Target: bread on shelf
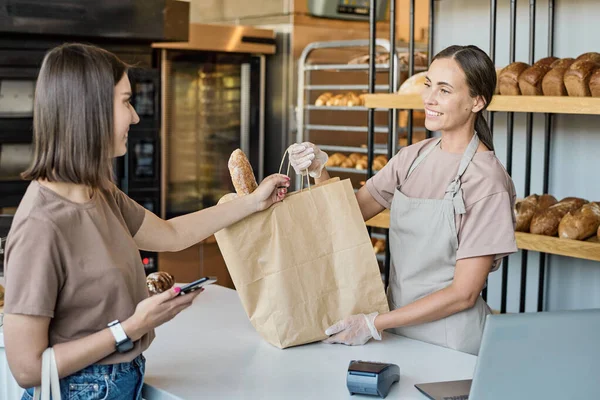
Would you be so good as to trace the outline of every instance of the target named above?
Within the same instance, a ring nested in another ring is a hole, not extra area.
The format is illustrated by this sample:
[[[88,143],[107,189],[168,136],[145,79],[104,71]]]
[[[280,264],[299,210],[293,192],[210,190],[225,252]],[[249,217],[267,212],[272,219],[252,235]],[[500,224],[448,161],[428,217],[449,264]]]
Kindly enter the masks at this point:
[[[560,222],[565,215],[570,212],[575,211],[588,202],[580,198],[571,197],[560,200],[561,201],[543,210],[538,211],[533,217],[531,222],[530,229],[530,233],[550,236],[557,236]]]
[[[537,63],[523,71],[518,78],[519,88],[522,95],[535,96],[543,95],[542,85],[543,79],[547,73],[551,70],[550,63],[547,62],[539,64]]]
[[[539,66],[546,66],[551,67],[559,58],[551,56],[540,59],[533,64]]]
[[[318,96],[315,102],[315,105],[318,106],[325,106],[327,102],[333,95],[331,92],[325,92]]]
[[[590,93],[592,97],[600,97],[600,69],[596,69],[590,78],[589,85]]]
[[[591,95],[589,85],[590,79],[595,70],[599,68],[600,64],[588,60],[582,59],[574,62],[564,74],[564,82],[568,95],[574,97],[588,97]]]
[[[516,221],[516,226],[515,230],[519,232],[529,232],[532,218],[538,211],[543,210],[557,203],[557,201],[555,197],[548,194],[544,194],[540,196],[536,194],[532,194],[521,201],[515,204],[515,208],[514,210]]]
[[[582,206],[578,210],[567,213],[560,222],[558,229],[558,234],[561,239],[584,240],[595,235],[600,225],[600,204],[592,202]]]
[[[568,94],[564,82],[564,74],[575,61],[573,58],[564,58],[556,61],[551,65],[552,69],[544,76],[542,83],[542,91],[545,96],[567,96]]]
[[[587,52],[589,53],[584,53],[577,57],[577,60],[581,60],[590,61],[597,63],[600,63],[600,53],[596,52]]]
[[[510,95],[514,96],[522,94],[519,87],[519,77],[529,66],[528,64],[521,62],[514,62],[503,68],[501,72],[500,72],[498,84],[501,95]]]

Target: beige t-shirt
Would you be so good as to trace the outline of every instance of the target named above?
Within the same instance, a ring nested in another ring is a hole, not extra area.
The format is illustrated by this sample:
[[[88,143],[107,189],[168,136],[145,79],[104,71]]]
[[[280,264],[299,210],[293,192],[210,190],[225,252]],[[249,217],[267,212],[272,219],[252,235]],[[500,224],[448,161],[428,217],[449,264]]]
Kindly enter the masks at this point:
[[[455,216],[458,238],[457,260],[479,256],[494,255],[497,261],[507,255],[517,251],[514,229],[516,223],[513,211],[516,194],[512,180],[500,162],[492,151],[477,152],[461,178],[466,214]],[[436,141],[434,139],[425,140],[404,148],[379,172],[367,181],[366,185],[369,192],[379,204],[389,209],[397,186],[402,185],[402,193],[409,197],[427,199],[443,199],[448,185],[456,176],[462,155],[444,151],[438,146],[418,166],[406,180],[407,173],[414,160],[426,149]],[[495,261],[493,269],[497,269],[500,263]]]
[[[50,346],[78,339],[105,329],[108,323],[116,319],[123,321],[132,315],[137,304],[148,296],[145,280],[145,273],[138,249],[133,239],[143,221],[146,210],[115,187],[113,193],[97,190],[89,202],[82,204],[71,202],[33,180],[29,186],[16,212],[7,241],[5,265],[6,290],[5,313],[51,317],[49,336]],[[100,361],[101,365],[131,361],[149,346],[154,337],[153,330],[136,342],[133,350],[123,354],[116,352]]]

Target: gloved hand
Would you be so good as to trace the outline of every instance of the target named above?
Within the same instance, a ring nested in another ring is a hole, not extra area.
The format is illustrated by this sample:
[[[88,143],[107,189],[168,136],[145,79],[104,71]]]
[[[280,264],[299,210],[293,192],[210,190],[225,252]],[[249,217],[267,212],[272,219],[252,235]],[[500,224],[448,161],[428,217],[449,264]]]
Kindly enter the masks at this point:
[[[381,336],[375,327],[374,321],[379,312],[375,312],[367,315],[361,314],[353,315],[333,325],[326,330],[324,334],[331,335],[329,338],[324,340],[323,342],[332,344],[335,343],[339,343],[347,345],[363,345],[368,342],[369,339],[381,340]]]
[[[328,155],[313,144],[309,142],[305,142],[300,144],[296,143],[290,147],[289,154],[290,163],[297,174],[306,175],[307,170],[310,176],[314,178],[319,178],[328,159]]]

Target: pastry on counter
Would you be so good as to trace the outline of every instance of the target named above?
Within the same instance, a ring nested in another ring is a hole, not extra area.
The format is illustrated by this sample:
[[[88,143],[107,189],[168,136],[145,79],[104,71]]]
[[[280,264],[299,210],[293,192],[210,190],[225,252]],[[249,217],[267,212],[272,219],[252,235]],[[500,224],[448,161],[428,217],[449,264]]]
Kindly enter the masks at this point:
[[[164,271],[160,271],[149,274],[146,279],[146,283],[149,291],[151,295],[159,294],[169,289],[173,286],[175,282],[174,277],[170,274]]]
[[[600,66],[597,62],[584,59],[580,59],[573,63],[564,74],[564,83],[569,96],[578,97],[589,97],[591,94],[589,85],[591,76]]]
[[[567,96],[568,94],[564,82],[564,74],[575,61],[573,58],[564,58],[556,61],[551,65],[552,69],[545,75],[542,81],[542,91],[545,96]]]
[[[600,204],[592,202],[582,206],[582,207],[575,211],[567,213],[561,220],[558,229],[558,234],[561,239],[584,240],[595,235],[600,225]]]
[[[240,196],[252,193],[258,186],[251,165],[243,151],[237,148],[231,155],[228,162],[228,166],[232,181],[237,194]]]
[[[588,202],[584,199],[572,197],[568,197],[553,205],[543,210],[536,212],[532,219],[530,227],[530,233],[549,236],[557,236],[560,222],[567,213],[575,211]]]
[[[501,95],[510,95],[514,96],[522,94],[519,87],[519,77],[529,66],[528,64],[521,62],[514,62],[505,67],[500,73],[499,76],[498,84]]]

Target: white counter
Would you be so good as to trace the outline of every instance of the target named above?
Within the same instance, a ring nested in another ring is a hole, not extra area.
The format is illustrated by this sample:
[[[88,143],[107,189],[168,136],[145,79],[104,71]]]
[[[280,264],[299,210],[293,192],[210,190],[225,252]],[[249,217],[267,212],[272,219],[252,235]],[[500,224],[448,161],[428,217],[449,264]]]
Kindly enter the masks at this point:
[[[395,384],[387,398],[425,400],[424,396],[413,387],[415,383],[472,378],[476,360],[475,356],[385,333],[382,342],[371,341],[365,346],[352,347],[319,343],[281,350],[264,342],[251,325],[235,291],[214,285],[209,287],[198,297],[193,305],[170,322],[157,329],[157,337],[145,355],[147,359],[144,398],[148,400],[208,399],[354,399],[374,397],[350,396],[346,387],[346,373],[349,362],[355,359],[399,364],[401,376],[399,384]]]

